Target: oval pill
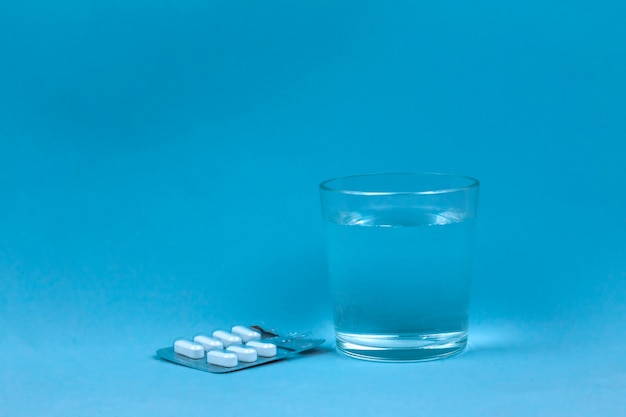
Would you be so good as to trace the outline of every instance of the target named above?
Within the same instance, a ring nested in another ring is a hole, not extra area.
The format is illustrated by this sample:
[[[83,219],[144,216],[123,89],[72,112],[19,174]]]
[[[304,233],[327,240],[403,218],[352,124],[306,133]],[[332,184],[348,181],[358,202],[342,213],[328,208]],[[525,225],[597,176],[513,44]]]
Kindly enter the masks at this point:
[[[242,338],[238,335],[233,334],[225,331],[223,330],[217,330],[212,333],[213,337],[220,340],[225,345],[223,346],[228,346],[234,344],[241,344],[242,342]]]
[[[212,350],[207,352],[207,363],[219,366],[226,367],[234,367],[238,365],[238,357],[236,353],[232,352],[226,352],[222,350]]]
[[[194,342],[202,345],[205,351],[216,349],[223,349],[224,345],[222,341],[215,338],[210,337],[203,335],[196,335],[193,340]]]
[[[246,346],[254,348],[258,352],[258,356],[265,357],[272,357],[276,356],[277,352],[277,346],[271,343],[267,343],[256,341],[251,341],[247,343],[246,342]]]
[[[201,359],[204,355],[204,347],[200,344],[184,339],[174,341],[174,351],[178,354],[188,357],[192,359]]]
[[[257,352],[254,348],[238,345],[233,345],[226,348],[227,352],[228,351],[234,352],[237,356],[239,361],[244,362],[253,362],[257,360],[258,356]]]
[[[243,342],[247,342],[251,340],[261,340],[261,333],[244,326],[237,325],[232,327],[231,332],[238,335],[242,338]]]

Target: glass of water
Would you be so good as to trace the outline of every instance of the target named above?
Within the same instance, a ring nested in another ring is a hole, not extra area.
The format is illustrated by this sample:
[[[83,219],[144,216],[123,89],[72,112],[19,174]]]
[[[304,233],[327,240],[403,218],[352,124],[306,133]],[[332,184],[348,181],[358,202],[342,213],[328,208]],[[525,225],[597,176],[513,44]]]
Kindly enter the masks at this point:
[[[326,225],[328,266],[333,306],[337,346],[340,351],[352,357],[369,360],[395,362],[432,360],[450,356],[462,351],[467,344],[469,303],[474,227],[476,217],[479,182],[471,177],[430,173],[389,173],[352,176],[327,180],[320,184],[322,212]]]

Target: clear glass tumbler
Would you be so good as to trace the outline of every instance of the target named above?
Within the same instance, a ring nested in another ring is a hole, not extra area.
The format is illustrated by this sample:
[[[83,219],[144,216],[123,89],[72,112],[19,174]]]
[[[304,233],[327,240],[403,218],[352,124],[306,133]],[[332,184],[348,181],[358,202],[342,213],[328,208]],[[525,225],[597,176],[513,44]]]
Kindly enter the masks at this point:
[[[474,227],[476,217],[479,183],[475,178],[445,174],[422,173],[389,173],[352,176],[327,180],[320,184],[322,212],[326,224],[328,266],[333,305],[337,346],[342,353],[361,359],[395,362],[433,360],[450,356],[462,351],[467,344],[469,303]]]

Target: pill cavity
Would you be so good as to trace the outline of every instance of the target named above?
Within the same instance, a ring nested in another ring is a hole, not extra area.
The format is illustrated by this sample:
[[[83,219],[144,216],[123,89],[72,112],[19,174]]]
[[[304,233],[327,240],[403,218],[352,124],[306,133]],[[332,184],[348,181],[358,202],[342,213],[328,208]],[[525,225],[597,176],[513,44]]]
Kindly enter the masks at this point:
[[[238,365],[238,357],[236,353],[232,352],[228,352],[221,350],[212,350],[207,352],[206,356],[207,358],[207,363],[219,366],[226,367],[234,367]]]
[[[235,344],[242,344],[242,338],[238,335],[233,334],[222,330],[217,330],[212,333],[213,338],[220,340],[224,346],[229,346]]]
[[[232,345],[228,347],[225,350],[233,352],[237,355],[239,361],[244,362],[253,362],[258,359],[258,355],[256,349],[240,345]]]
[[[277,352],[277,346],[271,343],[267,343],[256,341],[250,341],[246,343],[246,346],[253,348],[258,352],[258,356],[265,357],[272,357],[276,356]]]
[[[174,341],[174,350],[176,353],[192,359],[199,359],[204,357],[204,347],[200,344],[188,340],[182,339]]]
[[[221,340],[203,335],[195,336],[193,340],[194,342],[202,345],[205,351],[216,349],[223,349],[224,345]]]
[[[244,326],[237,325],[232,327],[231,332],[234,334],[238,335],[242,338],[243,342],[247,342],[251,340],[261,340],[261,333]]]

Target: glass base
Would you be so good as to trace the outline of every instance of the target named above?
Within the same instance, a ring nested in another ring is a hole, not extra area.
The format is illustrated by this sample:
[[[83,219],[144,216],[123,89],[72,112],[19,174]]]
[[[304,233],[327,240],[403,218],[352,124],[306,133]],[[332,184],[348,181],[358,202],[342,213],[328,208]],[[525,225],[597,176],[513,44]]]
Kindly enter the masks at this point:
[[[353,334],[336,332],[337,347],[339,351],[351,357],[364,360],[387,362],[415,362],[442,359],[462,352],[467,343],[467,330],[457,332],[401,335]]]

